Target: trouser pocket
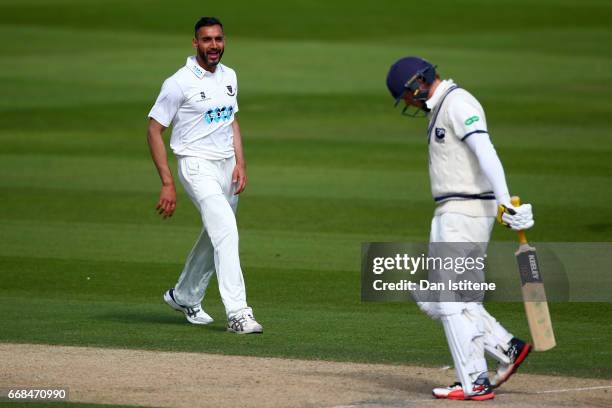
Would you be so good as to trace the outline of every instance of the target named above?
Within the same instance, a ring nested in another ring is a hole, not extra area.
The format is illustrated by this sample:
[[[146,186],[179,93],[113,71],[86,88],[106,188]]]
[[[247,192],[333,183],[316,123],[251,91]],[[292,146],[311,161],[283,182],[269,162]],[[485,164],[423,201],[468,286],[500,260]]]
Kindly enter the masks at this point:
[[[189,159],[186,159],[186,170],[187,174],[191,176],[198,175],[200,171],[200,163],[196,160],[191,158],[187,158]]]

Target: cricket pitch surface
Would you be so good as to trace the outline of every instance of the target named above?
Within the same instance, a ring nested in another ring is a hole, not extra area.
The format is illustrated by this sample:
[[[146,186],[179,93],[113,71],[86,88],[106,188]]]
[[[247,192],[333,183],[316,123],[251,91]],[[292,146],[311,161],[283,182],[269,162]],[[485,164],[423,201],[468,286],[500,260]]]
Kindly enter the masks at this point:
[[[305,407],[342,408],[470,406],[502,407],[612,407],[612,380],[605,380],[518,374],[497,391],[496,399],[484,402],[434,400],[430,393],[433,386],[448,385],[454,381],[454,371],[450,369],[428,368],[410,366],[293,360],[289,359],[217,355],[210,354],[22,344],[0,344],[0,388],[21,387],[68,387],[70,402],[137,405],[160,407]]]

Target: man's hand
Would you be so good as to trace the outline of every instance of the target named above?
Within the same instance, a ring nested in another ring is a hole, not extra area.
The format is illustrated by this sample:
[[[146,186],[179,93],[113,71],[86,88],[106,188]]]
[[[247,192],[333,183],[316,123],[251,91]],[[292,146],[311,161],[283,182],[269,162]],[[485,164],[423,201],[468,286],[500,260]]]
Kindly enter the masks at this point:
[[[176,205],[176,193],[174,185],[170,184],[171,185],[163,185],[160,194],[160,198],[158,203],[156,207],[157,212],[165,219],[171,217],[175,211]]]
[[[233,140],[236,164],[232,176],[232,183],[238,183],[234,195],[238,195],[245,189],[247,181],[246,170],[246,166],[244,158],[241,136],[240,129],[237,118],[235,116],[232,124]]]
[[[147,138],[152,158],[158,171],[162,184],[159,201],[156,207],[157,212],[165,219],[172,216],[176,206],[176,193],[173,178],[168,164],[165,146],[162,137],[162,133],[166,128],[153,118],[150,118],[148,127]]]
[[[233,171],[232,178],[232,183],[238,183],[234,195],[238,195],[245,189],[247,182],[246,169],[244,164],[237,163]]]
[[[514,230],[525,230],[531,228],[534,224],[532,208],[531,204],[525,204],[515,207],[508,203],[506,204],[501,204],[498,209],[497,220],[502,224]]]

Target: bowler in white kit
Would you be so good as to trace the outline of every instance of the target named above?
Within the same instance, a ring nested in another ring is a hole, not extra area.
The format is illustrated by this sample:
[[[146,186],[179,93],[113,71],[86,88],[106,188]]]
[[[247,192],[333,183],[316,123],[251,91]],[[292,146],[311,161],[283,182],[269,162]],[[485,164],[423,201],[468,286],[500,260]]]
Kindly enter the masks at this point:
[[[205,325],[214,321],[201,306],[212,275],[216,271],[220,295],[225,307],[228,331],[242,334],[263,332],[262,326],[255,320],[252,310],[247,304],[245,285],[239,259],[239,239],[235,214],[239,195],[247,184],[246,169],[239,126],[236,118],[238,89],[236,73],[230,68],[220,63],[225,47],[223,27],[220,21],[213,17],[203,17],[195,24],[195,33],[192,43],[197,55],[188,57],[184,66],[164,81],[159,95],[149,114],[148,139],[151,155],[161,179],[162,185],[157,210],[165,218],[172,216],[176,207],[176,191],[162,135],[166,128],[172,127],[170,146],[178,161],[178,176],[185,190],[201,214],[203,229],[188,257],[176,285],[164,293],[164,300],[172,308],[185,314],[186,319],[193,324]]]
[[[441,80],[432,64],[418,57],[405,57],[392,64],[387,77],[387,86],[397,104],[403,100],[406,104],[403,114],[428,116],[427,140],[429,152],[429,171],[432,193],[436,206],[432,222],[430,243],[488,243],[496,215],[502,224],[516,230],[528,229],[534,225],[531,205],[512,206],[503,168],[490,139],[484,111],[476,98],[449,79]],[[481,302],[419,302],[419,307],[432,318],[441,321],[453,359],[458,381],[448,387],[433,388],[433,397],[460,400],[485,400],[495,397],[494,389],[509,379],[530,352],[532,346],[510,334],[494,317],[487,312]],[[493,379],[488,378],[485,351],[499,363]]]

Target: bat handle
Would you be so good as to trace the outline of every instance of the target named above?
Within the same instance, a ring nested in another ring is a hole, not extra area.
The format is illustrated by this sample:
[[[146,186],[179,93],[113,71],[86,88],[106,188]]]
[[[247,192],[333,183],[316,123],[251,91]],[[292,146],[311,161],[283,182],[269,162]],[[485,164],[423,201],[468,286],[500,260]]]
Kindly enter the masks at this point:
[[[521,230],[518,233],[519,243],[522,244],[527,244],[527,240],[526,236],[525,231]],[[517,207],[521,205],[521,201],[519,196],[512,196],[511,199],[511,204],[515,207]]]

